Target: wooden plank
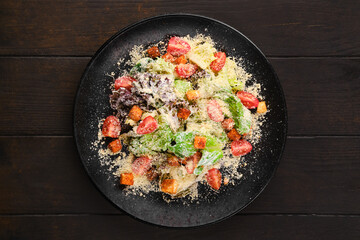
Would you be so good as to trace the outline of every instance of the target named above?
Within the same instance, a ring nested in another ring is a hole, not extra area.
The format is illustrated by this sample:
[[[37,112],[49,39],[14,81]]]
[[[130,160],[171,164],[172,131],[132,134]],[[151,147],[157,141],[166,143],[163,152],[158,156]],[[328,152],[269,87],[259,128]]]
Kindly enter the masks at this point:
[[[72,114],[75,95],[82,74],[90,58],[34,58],[2,57],[0,61],[0,103],[0,135],[72,135]],[[270,59],[276,70],[283,86],[287,101],[289,121],[289,135],[360,135],[360,112],[354,109],[360,109],[360,63],[360,58],[313,58],[309,59],[297,58],[272,58]],[[25,125],[23,119],[27,119]]]
[[[87,176],[76,152],[72,137],[0,137],[0,193],[0,214],[73,213],[121,213],[115,207],[104,199]],[[330,214],[360,214],[360,191],[358,183],[360,182],[360,164],[359,160],[360,152],[360,137],[318,137],[314,138],[289,138],[287,144],[283,159],[275,176],[262,194],[247,208],[241,213],[307,213]]]
[[[199,228],[181,229],[160,228],[137,221],[127,216],[110,215],[106,216],[102,215],[96,216],[0,216],[0,239],[111,239],[117,238],[126,239],[165,239],[169,237],[174,240],[181,239],[212,239],[216,240],[221,239],[267,239],[288,240],[290,235],[293,240],[301,239],[305,239],[309,240],[314,239],[358,239],[360,232],[360,217],[349,217],[341,216],[337,217],[319,216],[236,216],[219,223]]]
[[[359,56],[360,52],[359,32],[360,24],[358,13],[360,9],[360,4],[354,0],[336,1],[317,0],[312,2],[279,0],[273,1],[242,1],[234,0],[218,1],[210,3],[206,0],[199,0],[193,3],[183,0],[173,2],[164,0],[146,1],[115,0],[105,1],[87,1],[83,0],[71,1],[49,1],[38,0],[34,1],[0,1],[0,26],[0,55],[91,55],[110,37],[122,28],[141,19],[165,13],[180,12],[185,12],[204,15],[223,21],[241,31],[258,45],[267,55],[280,56],[334,56],[355,55]]]

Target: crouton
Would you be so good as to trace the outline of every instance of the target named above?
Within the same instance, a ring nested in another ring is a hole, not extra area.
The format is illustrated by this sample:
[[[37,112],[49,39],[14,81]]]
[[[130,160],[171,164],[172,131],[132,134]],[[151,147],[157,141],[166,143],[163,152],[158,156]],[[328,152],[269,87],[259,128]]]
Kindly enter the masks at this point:
[[[266,112],[267,110],[267,109],[265,101],[260,101],[262,102],[259,102],[257,109],[257,113],[260,113],[261,114]]]
[[[200,92],[197,90],[190,90],[186,92],[186,96],[189,101],[195,100],[199,98],[200,98]]]
[[[149,56],[149,57],[154,58],[159,57],[160,55],[160,53],[158,47],[154,46],[150,48],[147,50],[147,52]]]
[[[129,115],[130,119],[131,119],[136,122],[138,122],[141,118],[143,111],[136,105],[134,105],[131,109],[129,113]]]
[[[173,166],[180,166],[179,159],[179,158],[173,155],[173,156],[168,157],[167,159],[168,165]]]
[[[125,185],[133,185],[134,183],[134,177],[132,173],[122,173],[120,177],[120,184]]]
[[[230,140],[235,141],[240,140],[241,136],[234,127],[227,135]]]
[[[229,118],[222,121],[222,126],[225,130],[230,131],[232,128],[233,130],[233,128],[235,124],[233,119]]]
[[[152,181],[158,178],[159,174],[157,173],[153,167],[152,167],[146,172],[146,176],[149,181]]]
[[[176,64],[186,64],[187,62],[187,61],[184,55],[183,55],[179,57],[173,62]]]
[[[169,53],[167,53],[163,55],[162,58],[167,62],[174,62],[175,58]]]
[[[207,141],[206,137],[196,136],[195,135],[194,143],[194,147],[197,149],[204,149],[206,145],[206,139]]]
[[[119,139],[115,139],[117,140],[114,140],[108,144],[108,148],[114,153],[115,153],[121,150],[122,149],[122,145],[120,140]]]
[[[177,117],[181,119],[186,120],[189,116],[191,113],[191,111],[185,108],[180,108],[177,114]]]
[[[161,191],[165,193],[171,194],[175,194],[177,191],[178,185],[179,185],[175,179],[166,179],[162,181],[161,186]]]

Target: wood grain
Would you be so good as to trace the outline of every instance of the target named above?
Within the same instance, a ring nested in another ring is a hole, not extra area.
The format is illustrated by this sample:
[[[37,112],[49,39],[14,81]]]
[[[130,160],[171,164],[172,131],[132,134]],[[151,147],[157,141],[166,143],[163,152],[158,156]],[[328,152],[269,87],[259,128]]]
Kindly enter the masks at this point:
[[[76,153],[75,145],[71,137],[0,137],[0,144],[0,193],[0,214],[42,214],[65,213],[77,214],[82,213],[110,214],[121,213],[100,194],[90,180],[84,170],[79,158]],[[262,194],[247,208],[241,213],[292,213],[305,214],[309,213],[326,214],[360,214],[360,191],[359,187],[360,177],[359,173],[360,169],[359,155],[360,137],[318,137],[314,138],[289,138],[287,144],[283,159],[275,176]]]
[[[161,228],[139,222],[127,216],[120,216],[116,215],[108,216],[100,215],[96,216],[0,216],[0,238],[5,239],[111,239],[118,238],[131,240],[132,239],[165,239],[170,237],[175,240],[180,239],[206,239],[210,240],[227,239],[268,239],[287,240],[290,238],[295,240],[302,239],[312,240],[325,239],[357,239],[360,234],[360,217],[350,217],[340,216],[336,217],[320,216],[236,216],[217,224],[212,225],[199,228],[183,229],[177,229]]]
[[[0,62],[0,103],[0,135],[72,135],[72,115],[75,96],[82,73],[90,58],[70,58],[66,57],[34,58],[1,57]],[[346,58],[270,58],[273,64],[282,84],[285,93],[288,109],[290,135],[360,135],[360,112],[354,109],[360,109],[360,59]]]
[[[359,16],[360,6],[359,2],[351,0],[341,1],[289,1],[285,0],[267,1],[257,1],[235,0],[217,1],[197,0],[196,2],[184,0],[169,1],[165,0],[141,1],[124,0],[94,1],[79,0],[73,1],[52,1],[37,0],[33,1],[0,1],[0,54],[5,55],[92,55],[105,41],[119,30],[130,24],[151,16],[168,13],[184,12],[204,15],[223,21],[241,31],[259,46],[267,55],[278,56],[360,56],[360,34],[359,30],[360,26]]]

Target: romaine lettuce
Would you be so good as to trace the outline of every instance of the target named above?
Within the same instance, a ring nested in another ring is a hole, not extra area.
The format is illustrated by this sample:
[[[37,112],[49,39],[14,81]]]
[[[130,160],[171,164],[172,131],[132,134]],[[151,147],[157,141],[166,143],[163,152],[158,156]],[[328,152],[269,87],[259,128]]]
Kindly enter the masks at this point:
[[[229,95],[225,100],[225,102],[229,104],[229,109],[233,116],[233,119],[235,123],[235,127],[240,134],[244,134],[249,132],[251,128],[251,114],[249,110],[241,103],[240,99],[233,95]]]
[[[179,132],[175,134],[175,139],[173,140],[177,143],[173,146],[169,146],[169,151],[173,152],[175,155],[181,158],[188,157],[196,153],[197,151],[194,147],[194,142],[195,134],[191,132]]]
[[[175,80],[174,83],[175,93],[178,98],[184,98],[187,91],[192,89],[192,85],[191,82],[184,80]]]
[[[134,153],[135,155],[139,156],[144,154],[148,154],[152,155],[156,152],[166,151],[171,144],[172,141],[174,137],[174,135],[171,130],[169,126],[165,124],[162,124],[155,132],[148,134],[143,135],[143,136],[137,138],[133,138],[130,143],[130,151]]]
[[[158,58],[154,61],[150,62],[147,67],[148,67],[149,72],[157,73],[162,74],[173,74],[174,69],[175,67],[172,63],[168,62],[166,62],[162,57]]]
[[[202,152],[202,156],[200,160],[197,165],[197,167],[194,172],[196,175],[200,174],[203,169],[204,166],[206,166],[214,164],[223,157],[223,152],[222,150],[224,146],[217,138],[209,136],[207,136],[206,146],[204,150]]]
[[[191,51],[187,54],[190,60],[198,65],[200,68],[205,69],[209,66],[212,61],[216,59],[216,56],[215,58],[214,54],[216,51],[216,49],[209,43],[206,42],[199,44],[192,47]]]

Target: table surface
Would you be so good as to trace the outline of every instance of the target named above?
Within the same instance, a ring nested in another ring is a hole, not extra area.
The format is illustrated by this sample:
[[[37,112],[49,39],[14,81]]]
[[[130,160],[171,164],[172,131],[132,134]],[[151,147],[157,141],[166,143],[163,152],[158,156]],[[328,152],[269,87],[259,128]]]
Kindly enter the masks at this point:
[[[217,1],[190,1],[178,0],[134,1],[128,0],[24,1],[2,0],[0,7],[0,239],[146,239],[151,238],[194,239],[353,239],[359,239],[360,233],[360,27],[360,1],[289,1],[285,0],[265,1],[241,1],[237,0]],[[233,26],[251,39],[267,56],[277,72],[285,93],[288,108],[289,126],[285,152],[276,174],[266,189],[253,203],[240,213],[222,222],[204,227],[185,230],[156,227],[136,220],[116,208],[98,192],[83,169],[74,143],[72,125],[74,100],[81,76],[92,55],[110,37],[122,28],[141,19],[161,14],[177,12],[194,13],[212,17]]]

